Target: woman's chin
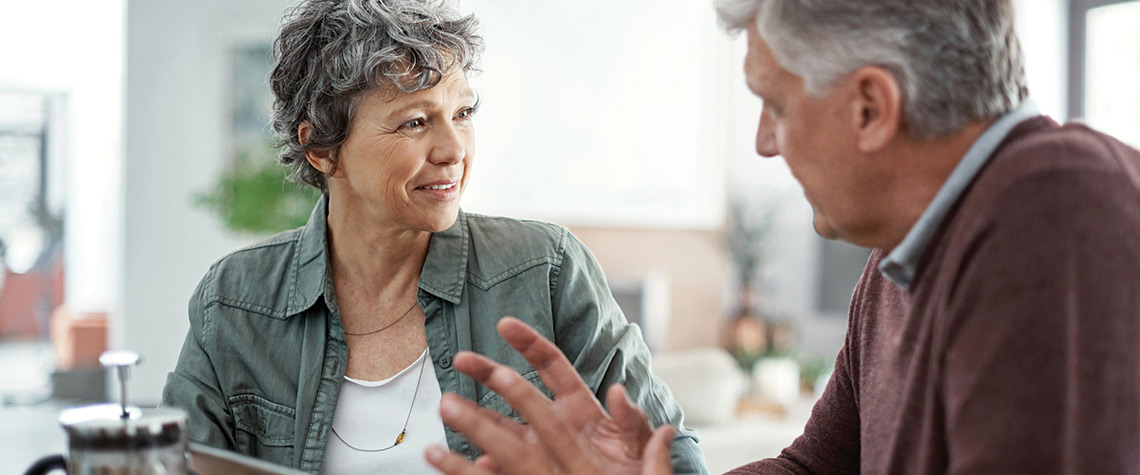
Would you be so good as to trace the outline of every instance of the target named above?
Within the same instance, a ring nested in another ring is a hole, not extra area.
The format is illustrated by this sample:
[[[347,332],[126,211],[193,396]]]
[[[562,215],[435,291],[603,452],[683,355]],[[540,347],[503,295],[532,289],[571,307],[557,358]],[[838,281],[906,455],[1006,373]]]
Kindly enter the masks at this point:
[[[442,232],[452,227],[456,221],[458,216],[458,206],[453,207],[445,212],[433,217],[425,222],[424,230],[434,233]]]

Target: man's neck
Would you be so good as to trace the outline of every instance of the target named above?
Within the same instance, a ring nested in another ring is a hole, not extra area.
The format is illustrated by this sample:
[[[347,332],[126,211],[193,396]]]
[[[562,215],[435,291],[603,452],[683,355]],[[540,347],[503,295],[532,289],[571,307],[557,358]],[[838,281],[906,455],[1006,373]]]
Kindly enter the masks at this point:
[[[953,135],[933,139],[917,140],[906,137],[901,138],[891,154],[895,157],[897,173],[890,179],[891,193],[886,205],[889,217],[884,224],[883,230],[871,246],[889,251],[901,242],[933,200],[964,156],[978,139],[996,119],[969,124]]]

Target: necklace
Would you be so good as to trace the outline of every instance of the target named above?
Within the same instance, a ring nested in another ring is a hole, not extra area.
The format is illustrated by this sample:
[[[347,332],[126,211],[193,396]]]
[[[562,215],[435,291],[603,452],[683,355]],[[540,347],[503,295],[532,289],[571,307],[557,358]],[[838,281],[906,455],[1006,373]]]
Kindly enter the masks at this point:
[[[360,448],[350,444],[337,433],[334,425],[331,427],[333,435],[345,445],[351,449],[361,452],[380,452],[388,450],[402,443],[405,437],[406,431],[418,393],[419,388],[422,381],[422,376],[427,359],[427,349],[420,359],[420,370],[416,386],[406,419],[404,423],[401,431],[392,445],[386,447],[375,449],[368,449]]]
[[[358,336],[370,335],[371,334],[378,333],[387,329],[399,322],[408,315],[409,315],[411,310],[415,307],[418,301],[414,299],[412,303],[400,317],[388,324],[383,326],[379,329],[366,332],[356,333],[345,331],[345,335]]]

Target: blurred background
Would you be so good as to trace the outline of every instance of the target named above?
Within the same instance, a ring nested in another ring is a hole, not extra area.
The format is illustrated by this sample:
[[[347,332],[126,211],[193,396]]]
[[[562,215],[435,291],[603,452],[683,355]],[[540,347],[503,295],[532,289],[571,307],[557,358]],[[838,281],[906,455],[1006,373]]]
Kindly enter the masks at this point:
[[[487,47],[479,74],[471,79],[485,104],[477,119],[478,152],[464,206],[467,211],[552,221],[569,227],[596,253],[627,316],[641,325],[655,357],[655,369],[670,383],[702,440],[714,473],[777,452],[799,432],[845,334],[847,303],[869,251],[815,236],[809,207],[782,160],[755,157],[752,137],[761,105],[743,86],[744,40],[721,33],[708,0],[648,0],[541,2],[521,0],[462,0],[460,5],[480,18]],[[145,363],[134,371],[128,390],[138,405],[155,405],[186,333],[186,300],[210,264],[230,251],[304,222],[315,196],[284,184],[267,135],[269,46],[290,0],[59,0],[51,2],[0,2],[0,174],[0,427],[0,473],[18,473],[40,455],[64,450],[64,437],[55,420],[60,407],[112,398],[96,357],[104,349],[130,349],[141,353]],[[1043,112],[1060,121],[1080,120],[1133,144],[1140,139],[1140,2],[1100,0],[1014,0],[1031,93]]]

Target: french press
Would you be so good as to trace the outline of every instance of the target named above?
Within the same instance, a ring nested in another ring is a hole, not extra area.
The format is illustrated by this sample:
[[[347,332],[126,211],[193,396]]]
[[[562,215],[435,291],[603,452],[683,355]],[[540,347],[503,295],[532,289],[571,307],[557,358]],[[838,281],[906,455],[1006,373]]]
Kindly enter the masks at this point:
[[[68,436],[68,454],[45,457],[29,468],[25,475],[44,474],[54,469],[65,469],[68,474],[121,475],[187,474],[187,415],[183,410],[169,408],[143,409],[128,404],[126,383],[130,367],[139,363],[140,359],[136,353],[122,351],[110,351],[102,354],[99,359],[103,367],[116,369],[120,392],[119,404],[107,403],[70,408],[61,412],[60,421]]]

